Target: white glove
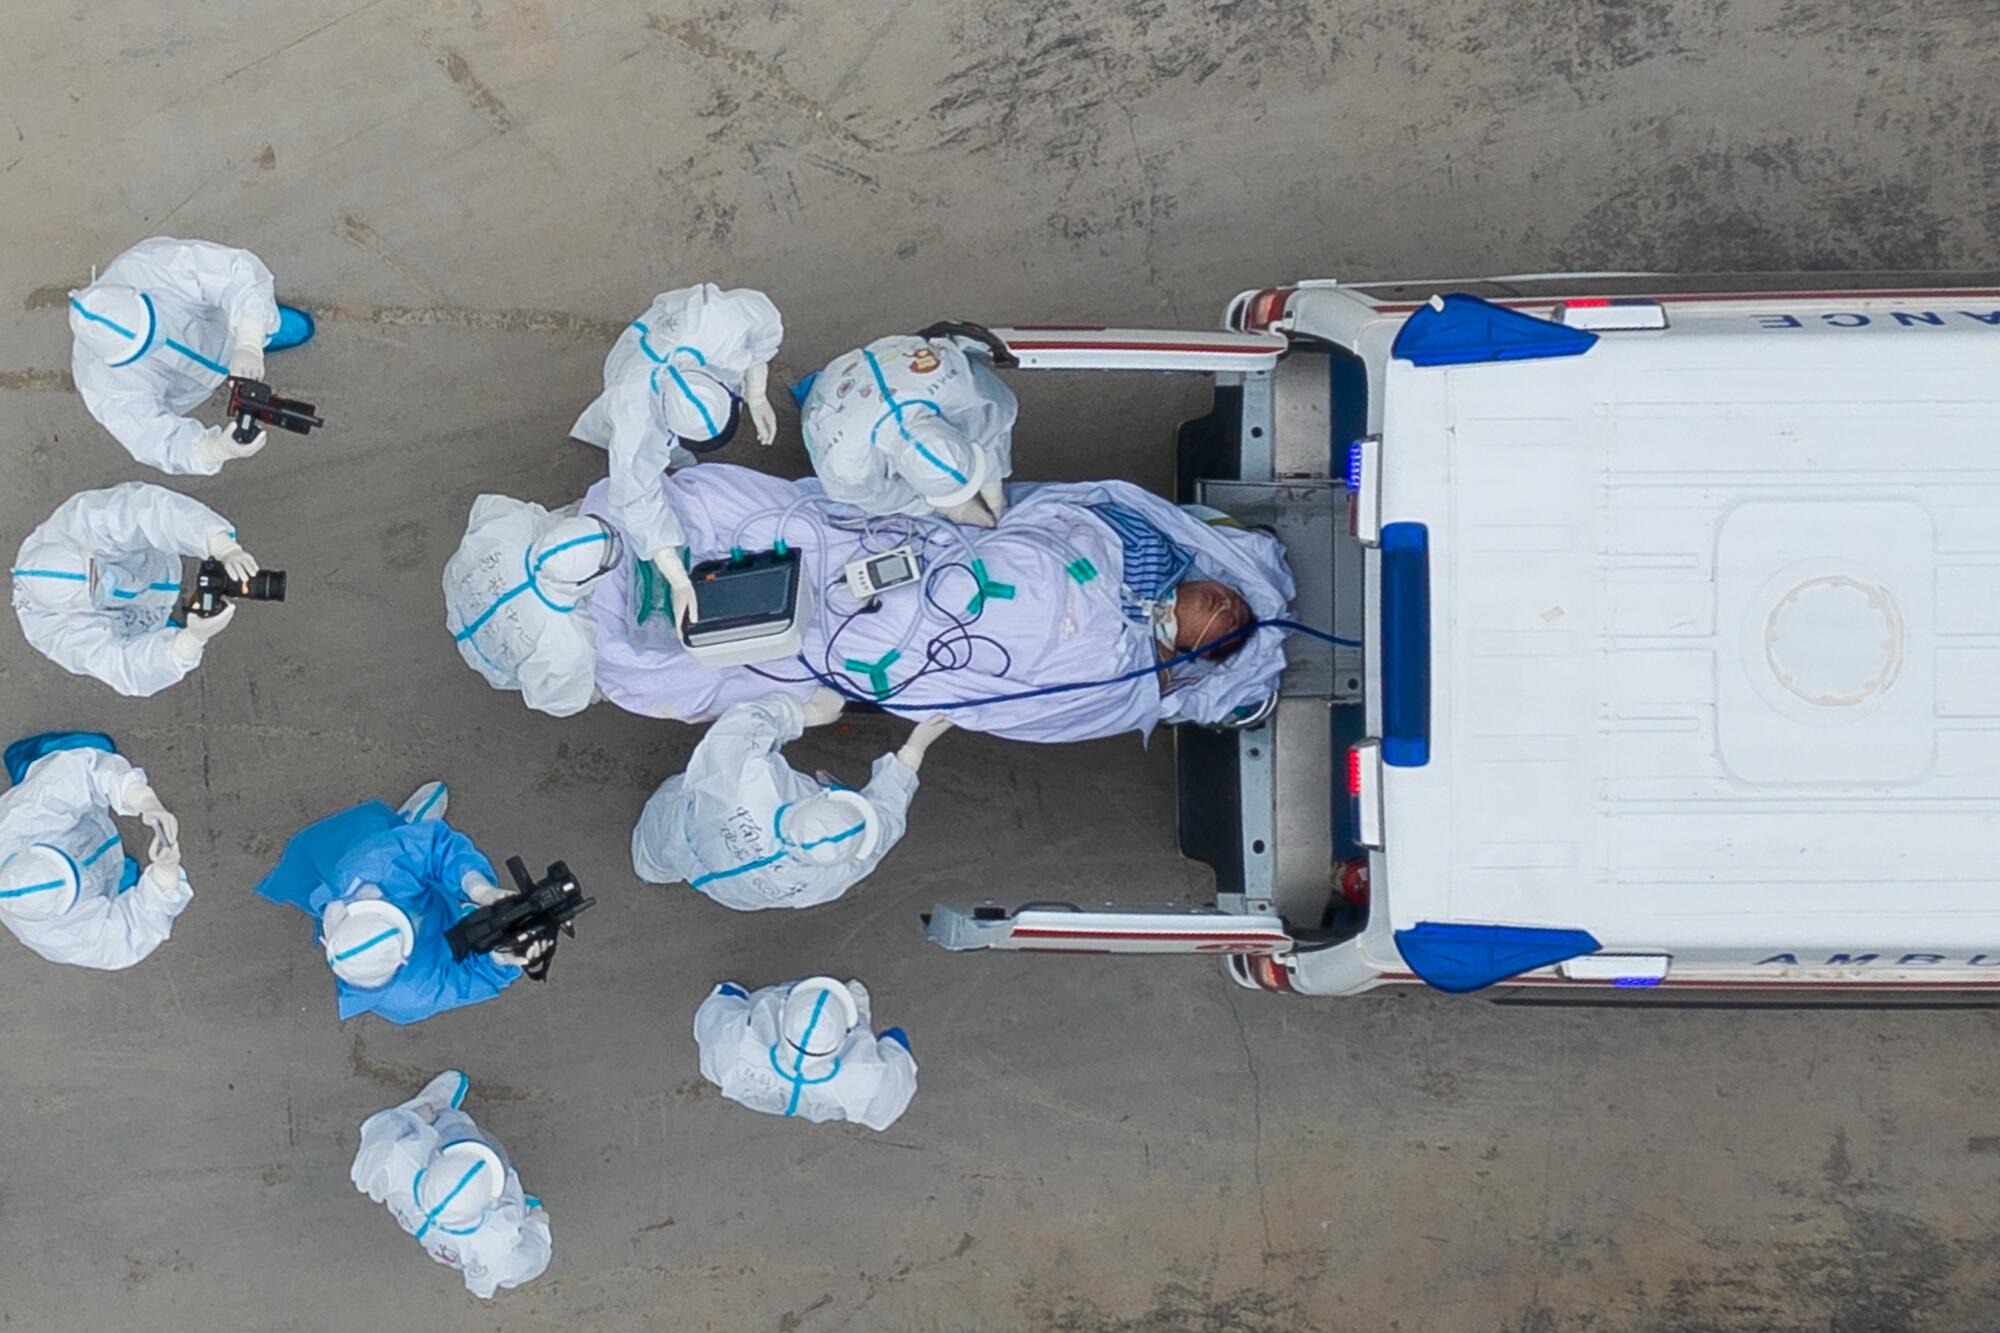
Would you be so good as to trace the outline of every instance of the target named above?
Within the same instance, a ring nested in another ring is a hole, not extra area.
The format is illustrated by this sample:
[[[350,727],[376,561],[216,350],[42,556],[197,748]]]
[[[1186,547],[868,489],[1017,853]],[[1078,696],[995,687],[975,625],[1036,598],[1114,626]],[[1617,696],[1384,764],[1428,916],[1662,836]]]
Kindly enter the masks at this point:
[[[461,879],[461,890],[466,897],[480,907],[488,906],[514,894],[516,890],[503,890],[476,871],[467,871]]]
[[[175,632],[170,644],[170,652],[183,666],[192,667],[200,661],[205,644],[229,625],[236,611],[236,605],[230,602],[219,613],[207,617],[190,615],[186,626]]]
[[[954,726],[948,717],[937,715],[926,719],[917,725],[896,756],[898,760],[913,771],[919,770],[929,747],[936,739]]]
[[[246,320],[232,324],[231,333],[233,347],[228,358],[230,374],[235,377],[263,381],[265,368],[264,350],[268,337],[266,331],[256,322]]]
[[[846,699],[836,691],[820,685],[803,705],[805,726],[812,727],[829,724],[837,720],[844,710]]]
[[[697,620],[694,590],[689,576],[676,550],[666,549],[652,555],[649,560],[667,581],[673,593],[673,608],[677,627]]]
[[[255,344],[238,343],[232,350],[228,358],[229,373],[232,377],[262,382],[265,371],[265,364],[263,346],[260,342]]]
[[[542,958],[554,946],[552,941],[544,939],[531,943],[525,953],[518,953],[509,949],[496,949],[489,955],[494,961],[503,965],[526,969],[528,965]]]
[[[777,418],[768,396],[769,363],[760,363],[750,368],[745,375],[745,402],[760,444],[767,446],[775,442],[777,431]]]
[[[976,496],[961,504],[947,508],[937,509],[939,514],[954,523],[964,526],[973,526],[981,528],[994,528],[998,520],[981,497]]]
[[[145,877],[155,889],[164,892],[178,889],[181,878],[181,854],[179,848],[172,846],[161,848],[157,842],[151,854]]]
[[[219,533],[207,538],[206,551],[209,556],[219,560],[232,579],[239,581],[247,580],[259,572],[260,565],[229,533]]]
[[[996,521],[1006,513],[1007,503],[1004,486],[1004,479],[997,477],[981,485],[980,496],[989,511]]]
[[[233,460],[251,457],[262,450],[268,442],[268,433],[261,430],[248,444],[239,444],[232,438],[233,424],[225,424],[208,428],[196,443],[193,451],[195,459],[206,467],[219,467]]]
[[[163,805],[149,784],[138,783],[128,787],[125,795],[127,805],[154,833],[149,853],[150,859],[159,860],[167,849],[172,849],[178,859],[178,820]]]

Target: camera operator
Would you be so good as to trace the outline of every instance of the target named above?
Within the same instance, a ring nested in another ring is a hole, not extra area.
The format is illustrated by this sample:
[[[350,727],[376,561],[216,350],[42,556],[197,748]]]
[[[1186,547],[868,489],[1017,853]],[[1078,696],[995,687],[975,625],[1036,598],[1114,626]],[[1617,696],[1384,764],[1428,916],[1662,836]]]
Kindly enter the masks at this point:
[[[96,677],[126,696],[148,697],[178,682],[202,662],[205,645],[232,622],[234,606],[206,618],[182,614],[182,557],[215,559],[232,579],[247,580],[258,574],[260,566],[237,541],[235,527],[219,514],[190,498],[148,483],[127,483],[74,495],[26,538],[12,567],[13,604],[27,640],[69,673]]]
[[[88,287],[70,293],[69,312],[73,340],[72,371],[86,408],[138,461],[172,474],[214,475],[228,462],[257,454],[267,442],[263,432],[240,444],[226,425],[210,427],[183,415],[210,397],[231,375],[261,381],[266,353],[301,345],[314,335],[314,322],[307,312],[277,303],[273,273],[252,252],[205,241],[157,237],[142,241],[112,261]]]
[[[442,781],[418,788],[397,811],[374,800],[314,823],[293,837],[276,868],[256,888],[265,899],[299,907],[318,922],[317,940],[333,973],[341,1020],[369,1011],[398,1024],[411,1024],[448,1010],[492,999],[514,982],[546,946],[518,955],[502,950],[455,959],[445,933],[464,914],[515,892],[500,887],[492,865],[466,837],[442,821],[449,799]]]

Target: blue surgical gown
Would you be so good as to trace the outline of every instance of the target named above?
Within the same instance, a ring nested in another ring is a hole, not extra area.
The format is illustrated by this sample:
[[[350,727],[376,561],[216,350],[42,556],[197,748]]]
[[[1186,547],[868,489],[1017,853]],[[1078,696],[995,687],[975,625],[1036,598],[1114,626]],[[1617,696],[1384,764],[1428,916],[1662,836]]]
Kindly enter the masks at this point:
[[[317,921],[325,906],[361,882],[380,886],[384,899],[408,914],[416,930],[411,956],[386,985],[361,989],[335,977],[340,1019],[371,1011],[398,1025],[415,1023],[444,1011],[492,999],[521,975],[520,969],[495,963],[489,955],[477,954],[455,961],[445,936],[448,926],[475,908],[459,888],[466,871],[476,871],[490,882],[498,882],[491,864],[466,837],[438,819],[409,826],[381,802],[370,802],[308,826],[291,840],[277,868],[256,889],[269,900],[298,906]]]

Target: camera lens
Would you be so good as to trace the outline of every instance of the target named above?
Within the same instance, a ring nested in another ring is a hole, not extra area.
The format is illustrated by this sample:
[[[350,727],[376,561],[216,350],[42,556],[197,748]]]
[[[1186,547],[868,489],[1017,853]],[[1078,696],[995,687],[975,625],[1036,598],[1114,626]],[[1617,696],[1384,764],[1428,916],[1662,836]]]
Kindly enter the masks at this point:
[[[245,596],[252,600],[282,602],[286,599],[287,576],[284,571],[264,570],[253,576],[247,582]]]

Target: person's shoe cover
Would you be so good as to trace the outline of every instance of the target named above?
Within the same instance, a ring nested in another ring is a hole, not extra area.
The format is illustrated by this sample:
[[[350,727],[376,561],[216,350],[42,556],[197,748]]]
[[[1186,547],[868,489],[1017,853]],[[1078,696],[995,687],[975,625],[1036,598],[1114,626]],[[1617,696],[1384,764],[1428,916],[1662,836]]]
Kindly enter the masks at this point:
[[[552,525],[530,548],[529,565],[536,587],[551,601],[568,606],[580,601],[587,586],[617,566],[620,556],[620,544],[610,525],[595,517],[579,516]]]
[[[387,984],[410,956],[416,940],[412,921],[400,908],[378,898],[364,897],[358,900],[337,900],[328,905],[321,917],[327,963],[338,978],[355,987],[374,988]]]
[[[77,343],[110,365],[128,364],[148,349],[153,337],[155,314],[149,301],[135,288],[121,283],[101,282],[70,294],[69,323]]]
[[[37,606],[48,611],[63,612],[86,610],[95,605],[91,564],[88,554],[72,543],[56,540],[40,540],[24,545],[18,553],[18,564],[12,569],[15,585]]]
[[[434,1077],[417,1095],[413,1100],[439,1110],[457,1108],[468,1090],[470,1080],[459,1070],[445,1070]]]
[[[0,911],[24,920],[51,920],[69,911],[79,899],[81,888],[80,871],[73,860],[59,849],[45,844],[35,844],[13,855],[0,865]]]
[[[268,337],[264,350],[271,352],[286,350],[303,344],[311,340],[316,331],[316,322],[310,313],[281,303],[278,307],[280,320],[278,330]]]
[[[695,444],[705,443],[723,435],[730,424],[734,408],[734,400],[731,391],[701,367],[685,364],[684,358],[676,357],[661,365],[656,380],[662,419],[669,429],[684,442]]]
[[[830,788],[819,795],[781,808],[774,818],[775,831],[801,859],[816,865],[828,865],[867,858],[875,849],[880,836],[880,821],[872,805],[856,792]]]
[[[425,1214],[426,1224],[453,1233],[465,1233],[477,1228],[504,1189],[506,1171],[497,1153],[483,1142],[468,1139],[445,1144],[437,1150],[415,1180],[415,1192]]]
[[[807,1062],[828,1060],[839,1052],[849,1033],[859,1020],[858,1007],[849,989],[836,978],[821,976],[806,979],[794,984],[783,1005],[780,1023],[782,1039],[795,1057],[802,1056]]]

